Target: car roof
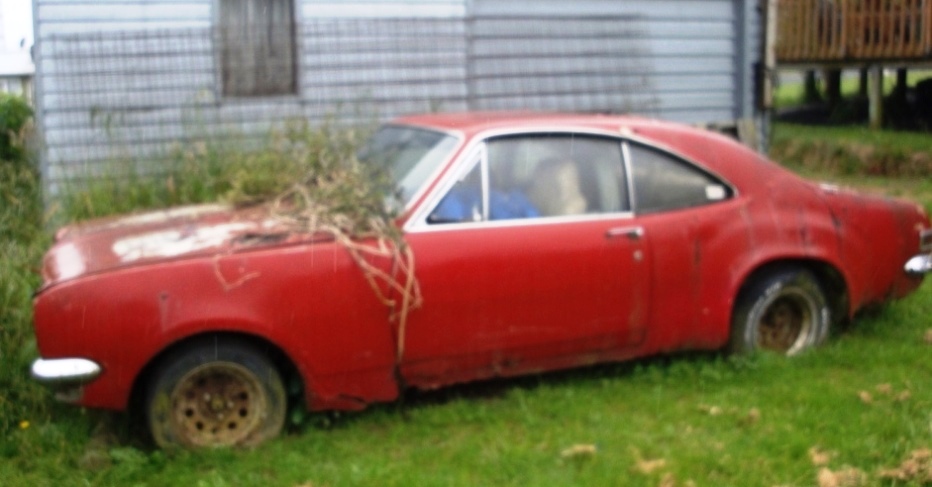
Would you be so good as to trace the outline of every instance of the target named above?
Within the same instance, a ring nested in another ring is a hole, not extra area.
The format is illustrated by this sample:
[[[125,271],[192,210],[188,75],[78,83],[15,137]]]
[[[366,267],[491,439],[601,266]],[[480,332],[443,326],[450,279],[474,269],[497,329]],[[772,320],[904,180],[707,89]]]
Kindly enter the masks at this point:
[[[730,181],[735,187],[746,188],[748,184],[761,184],[781,174],[790,174],[775,164],[770,163],[763,155],[727,136],[684,124],[628,115],[505,111],[501,112],[461,112],[426,114],[405,116],[395,119],[394,123],[448,132],[457,132],[470,139],[487,131],[532,130],[538,128],[545,130],[557,129],[602,131],[642,140],[699,164]]]
[[[616,132],[624,129],[633,130],[646,125],[667,125],[672,128],[674,124],[633,116],[569,113],[526,112],[514,111],[516,112],[461,112],[426,114],[406,116],[395,119],[394,123],[434,128],[439,130],[463,132],[470,135],[481,131],[508,128],[524,127],[526,128],[555,126],[604,130]]]

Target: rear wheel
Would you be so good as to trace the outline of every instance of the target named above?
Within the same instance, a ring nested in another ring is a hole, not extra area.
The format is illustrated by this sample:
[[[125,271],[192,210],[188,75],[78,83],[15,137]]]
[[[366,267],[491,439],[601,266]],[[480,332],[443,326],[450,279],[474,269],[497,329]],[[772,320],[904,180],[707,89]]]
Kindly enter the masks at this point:
[[[161,447],[252,446],[278,435],[283,427],[287,405],[286,397],[281,377],[275,366],[267,357],[246,341],[222,337],[218,337],[193,343],[171,353],[162,360],[149,389],[146,405],[149,426],[155,442]]]
[[[827,336],[830,326],[830,312],[823,292],[818,282],[811,272],[801,268],[791,267],[758,276],[743,289],[737,301],[733,318],[730,342],[731,352],[748,353],[764,350],[791,356],[822,343]]]

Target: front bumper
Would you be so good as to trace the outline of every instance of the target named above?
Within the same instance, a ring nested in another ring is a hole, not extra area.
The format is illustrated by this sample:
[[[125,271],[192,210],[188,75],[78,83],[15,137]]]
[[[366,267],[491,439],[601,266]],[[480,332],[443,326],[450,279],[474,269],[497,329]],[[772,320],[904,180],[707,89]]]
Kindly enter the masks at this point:
[[[56,398],[65,402],[76,402],[83,393],[83,385],[90,383],[100,375],[102,370],[99,364],[90,360],[81,358],[40,359],[34,361],[31,367],[31,374],[34,379],[56,391]]]
[[[921,276],[932,272],[932,254],[924,254],[915,256],[905,263],[904,269],[907,274],[917,276]]]

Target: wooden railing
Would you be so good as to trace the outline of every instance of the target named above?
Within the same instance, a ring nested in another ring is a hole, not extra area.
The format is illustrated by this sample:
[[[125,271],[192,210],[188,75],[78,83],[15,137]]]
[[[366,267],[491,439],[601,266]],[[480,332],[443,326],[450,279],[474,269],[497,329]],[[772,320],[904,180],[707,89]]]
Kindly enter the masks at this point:
[[[778,63],[841,62],[898,60],[903,61],[932,60],[932,0],[778,0],[776,50]]]

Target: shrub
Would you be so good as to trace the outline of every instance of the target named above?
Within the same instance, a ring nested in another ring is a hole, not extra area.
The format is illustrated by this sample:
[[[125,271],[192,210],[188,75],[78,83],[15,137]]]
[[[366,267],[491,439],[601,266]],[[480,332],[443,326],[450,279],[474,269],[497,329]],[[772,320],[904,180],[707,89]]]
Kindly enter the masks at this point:
[[[23,159],[0,160],[0,437],[8,437],[18,430],[21,421],[36,421],[44,418],[48,393],[29,378],[28,365],[36,355],[32,327],[32,293],[41,281],[37,272],[42,253],[47,246],[48,238],[44,232],[38,174],[34,167]],[[0,458],[5,454],[0,447]]]
[[[22,97],[4,93],[0,93],[0,160],[20,160],[25,156],[24,142],[24,133],[33,114],[31,107]]]
[[[305,122],[294,121],[281,128],[270,131],[262,142],[249,147],[235,142],[237,138],[232,134],[225,138],[186,141],[173,146],[162,159],[154,160],[113,160],[95,173],[87,173],[82,179],[66,183],[54,206],[56,224],[129,212],[190,204],[221,201],[237,205],[248,205],[270,200],[304,181],[311,174],[337,174],[341,163],[351,161],[357,144],[366,137],[367,129],[356,130],[327,123],[319,127],[312,127]],[[343,181],[340,187],[352,186],[356,181]]]

